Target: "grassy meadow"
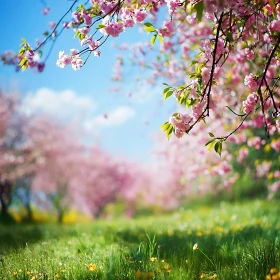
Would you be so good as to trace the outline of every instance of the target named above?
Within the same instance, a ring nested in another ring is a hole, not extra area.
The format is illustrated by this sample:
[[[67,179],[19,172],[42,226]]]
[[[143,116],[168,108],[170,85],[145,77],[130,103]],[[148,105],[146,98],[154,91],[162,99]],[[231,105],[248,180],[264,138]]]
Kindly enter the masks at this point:
[[[224,202],[210,206],[197,205],[183,208],[170,214],[144,216],[132,219],[116,218],[109,220],[97,220],[90,222],[71,225],[41,224],[32,224],[0,225],[0,279],[129,279],[226,279],[246,280],[263,279],[280,279],[277,271],[280,267],[280,205],[276,202],[259,200],[232,204]]]

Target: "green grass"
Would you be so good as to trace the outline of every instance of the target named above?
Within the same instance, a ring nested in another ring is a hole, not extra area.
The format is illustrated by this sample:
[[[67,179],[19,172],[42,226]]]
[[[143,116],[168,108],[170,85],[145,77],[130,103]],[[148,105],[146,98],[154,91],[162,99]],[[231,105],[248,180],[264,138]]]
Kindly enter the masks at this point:
[[[213,207],[197,206],[190,209],[181,209],[169,215],[140,217],[132,220],[116,219],[109,221],[96,220],[91,223],[71,225],[56,225],[52,224],[32,225],[18,225],[0,226],[0,279],[148,279],[199,279],[205,275],[204,280],[216,275],[216,279],[244,279],[249,280],[260,279],[264,280],[272,267],[280,268],[280,206],[278,202],[256,201],[239,204],[222,203]],[[202,251],[192,249],[196,242]]]

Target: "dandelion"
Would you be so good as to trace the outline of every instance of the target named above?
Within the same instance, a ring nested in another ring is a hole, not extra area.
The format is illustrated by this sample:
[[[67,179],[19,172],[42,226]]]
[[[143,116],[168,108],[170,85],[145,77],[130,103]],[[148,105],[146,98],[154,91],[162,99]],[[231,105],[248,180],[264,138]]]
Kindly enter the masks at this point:
[[[279,274],[276,268],[271,268],[268,275],[267,275],[265,279],[268,280],[279,280],[280,278],[280,272]]]
[[[13,276],[16,276],[17,274],[17,272],[13,272]]]
[[[64,269],[62,269],[61,272],[64,273],[67,271]]]
[[[196,251],[194,250],[199,250],[197,242],[195,245],[194,243],[193,250]]]
[[[150,259],[151,262],[155,262],[157,259],[158,258],[152,257]]]
[[[167,263],[166,266],[165,264],[163,268],[167,270],[170,270],[170,267]]]
[[[26,274],[29,275],[32,273],[29,271],[27,271]]]
[[[91,263],[91,264],[88,265],[89,270],[92,271],[96,271],[97,267],[96,265]]]
[[[212,260],[200,249],[199,248],[197,243],[195,244],[194,244],[193,248],[194,252],[195,250],[199,250],[209,261],[213,266],[216,270],[216,267]]]
[[[57,273],[54,277],[54,279],[58,279],[59,278],[59,274]]]
[[[18,272],[21,273],[22,271],[22,269],[19,269]]]
[[[207,274],[203,273],[200,275],[200,279],[202,279],[206,277],[206,275]]]

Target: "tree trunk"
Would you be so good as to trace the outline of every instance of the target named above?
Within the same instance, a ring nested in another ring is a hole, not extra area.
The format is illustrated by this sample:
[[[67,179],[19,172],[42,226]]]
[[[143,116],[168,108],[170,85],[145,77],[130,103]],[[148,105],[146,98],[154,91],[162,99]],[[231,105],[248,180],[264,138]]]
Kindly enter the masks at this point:
[[[31,206],[30,202],[28,202],[25,206],[27,211],[27,215],[26,220],[28,222],[32,222],[33,218]]]
[[[5,202],[4,198],[3,198],[1,194],[0,198],[1,206],[1,211],[0,215],[3,217],[7,215],[8,215],[8,206]]]
[[[12,184],[7,180],[0,180],[0,201],[1,205],[0,220],[3,222],[7,223],[14,222],[14,220],[13,218],[8,212],[9,205],[11,204],[11,198]]]
[[[60,224],[64,223],[63,222],[64,214],[64,210],[62,209],[58,209],[58,221],[56,221]]]

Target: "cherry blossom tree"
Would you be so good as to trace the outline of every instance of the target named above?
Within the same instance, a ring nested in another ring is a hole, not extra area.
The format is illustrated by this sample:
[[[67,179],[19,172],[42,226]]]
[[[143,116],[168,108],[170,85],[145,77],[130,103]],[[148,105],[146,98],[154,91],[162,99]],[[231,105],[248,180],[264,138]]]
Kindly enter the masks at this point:
[[[200,121],[206,121],[213,111],[217,110],[217,104],[221,97],[226,102],[229,110],[233,112],[239,120],[232,128],[230,133],[213,137],[214,147],[217,153],[221,152],[223,143],[242,126],[243,122],[261,112],[267,136],[270,132],[269,126],[275,126],[279,131],[279,82],[277,70],[279,63],[278,53],[280,25],[279,23],[280,5],[277,1],[266,0],[254,2],[244,0],[236,1],[220,1],[168,0],[164,1],[140,0],[136,1],[120,0],[109,1],[105,0],[94,0],[88,1],[83,5],[76,0],[71,3],[70,7],[57,23],[50,23],[52,30],[38,46],[32,47],[23,39],[22,46],[18,54],[14,56],[8,53],[3,55],[2,59],[5,64],[14,64],[14,57],[19,60],[18,66],[23,69],[36,67],[42,69],[40,59],[43,49],[48,42],[54,42],[64,29],[73,29],[82,46],[81,50],[71,49],[70,54],[60,51],[57,65],[62,68],[70,64],[74,70],[80,69],[91,55],[99,57],[101,53],[101,47],[107,41],[108,37],[118,37],[127,29],[139,24],[144,24],[145,31],[151,34],[152,46],[158,38],[161,42],[161,53],[167,52],[172,57],[161,56],[158,66],[164,63],[171,67],[185,72],[181,85],[176,84],[166,85],[164,92],[164,98],[174,95],[180,105],[184,105],[190,110],[186,115],[174,114],[169,122],[166,122],[163,128],[167,133],[168,137],[173,133],[178,137],[188,134]],[[235,96],[227,96],[226,86],[233,83],[237,86]],[[239,92],[238,84],[246,84],[246,89]],[[161,23],[151,24],[147,19],[157,19]],[[165,9],[166,13],[166,20],[162,20],[161,11]],[[162,71],[158,67],[155,75],[162,75]],[[47,13],[50,9],[44,9],[43,15]],[[66,21],[71,13],[72,19]]]
[[[29,140],[29,144],[36,158],[36,162],[34,165],[34,171],[32,186],[32,191],[41,191],[49,195],[58,215],[58,221],[63,222],[63,216],[71,204],[75,208],[75,203],[80,195],[80,188],[82,188],[79,178],[78,172],[79,168],[80,158],[83,152],[83,146],[80,141],[74,130],[69,127],[61,125],[44,116],[33,117],[26,130],[26,134]]]
[[[5,94],[0,91],[0,194],[1,216],[4,218],[9,216],[8,209],[12,202],[12,192],[18,179],[29,172],[29,166],[24,163],[29,160],[30,154],[29,150],[25,146],[24,127],[27,119],[18,112],[18,101],[16,96],[12,94]]]

